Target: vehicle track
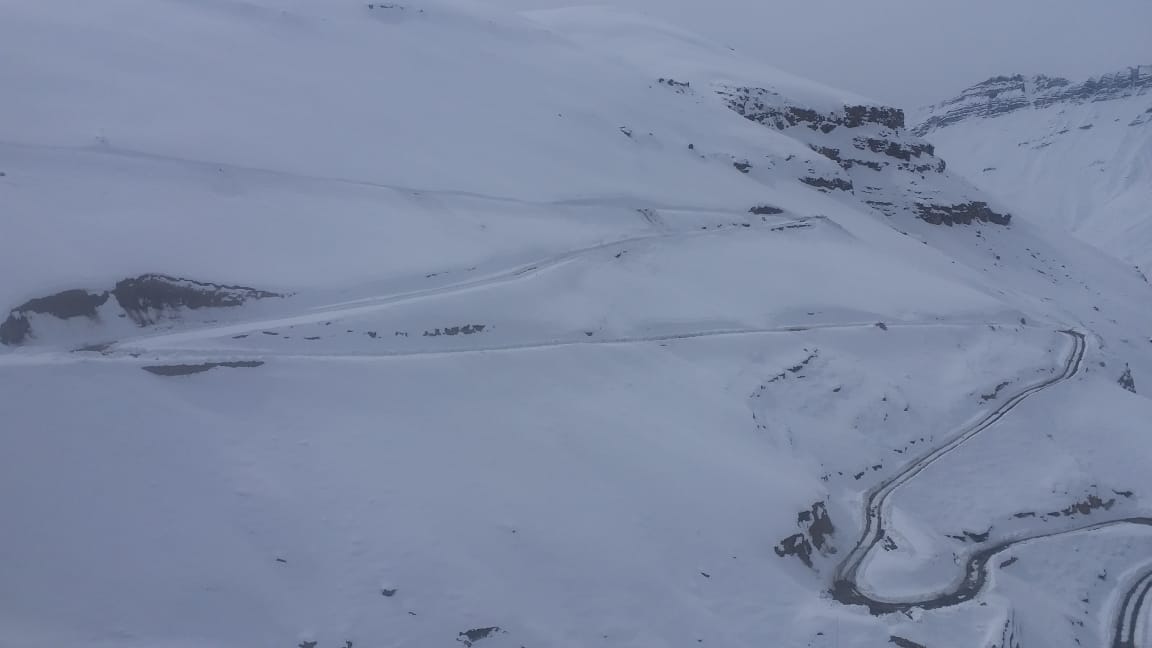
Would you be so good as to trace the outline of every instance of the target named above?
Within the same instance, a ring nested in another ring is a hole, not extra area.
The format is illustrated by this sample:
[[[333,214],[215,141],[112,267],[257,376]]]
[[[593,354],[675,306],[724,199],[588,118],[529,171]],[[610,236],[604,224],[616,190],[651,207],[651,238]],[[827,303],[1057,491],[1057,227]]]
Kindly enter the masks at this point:
[[[1138,648],[1137,636],[1141,614],[1147,604],[1152,603],[1152,568],[1146,568],[1144,572],[1137,578],[1132,587],[1125,592],[1122,598],[1118,615],[1114,623],[1112,648]]]
[[[734,234],[738,231],[743,232],[745,228],[740,228],[664,232],[620,239],[557,254],[483,276],[438,286],[312,308],[307,313],[172,333],[146,335],[116,342],[113,347],[121,349],[129,347],[146,349],[174,342],[243,334],[266,329],[323,322],[338,317],[354,316],[382,310],[397,304],[492,287],[527,279],[593,254],[639,244],[672,239],[683,239]],[[820,216],[810,216],[768,223],[754,229],[769,232],[808,227],[825,219]]]
[[[926,598],[909,601],[892,601],[871,596],[860,588],[859,569],[873,549],[886,537],[885,515],[889,499],[894,492],[930,466],[997,422],[1030,396],[1076,375],[1081,368],[1086,346],[1084,333],[1072,330],[1060,331],[1071,338],[1073,345],[1060,373],[1030,386],[1014,395],[997,408],[954,436],[948,441],[909,463],[897,473],[872,488],[865,494],[864,515],[864,529],[860,539],[837,567],[833,579],[832,594],[835,600],[844,604],[865,605],[875,614],[919,608],[928,609],[948,606],[970,599],[978,592],[986,578],[985,570],[977,559],[978,554],[970,558],[964,576],[948,591]]]
[[[1075,376],[1081,369],[1086,348],[1085,335],[1078,330],[1060,331],[1072,339],[1073,345],[1060,373],[1026,388],[942,445],[913,461],[896,474],[872,488],[865,495],[865,526],[860,539],[836,569],[831,592],[834,599],[842,604],[866,606],[873,615],[944,608],[960,604],[975,598],[986,587],[990,574],[989,565],[993,558],[1011,548],[1056,537],[1086,533],[1117,526],[1152,527],[1152,517],[1131,517],[1085,524],[1072,528],[1031,534],[1003,540],[973,553],[966,560],[963,574],[947,589],[923,597],[904,600],[885,599],[865,591],[859,579],[859,570],[871,552],[885,537],[888,502],[893,493],[927,468],[997,422],[1030,396]],[[1152,568],[1147,568],[1124,594],[1112,630],[1112,648],[1138,648],[1137,639],[1141,615],[1152,602]]]

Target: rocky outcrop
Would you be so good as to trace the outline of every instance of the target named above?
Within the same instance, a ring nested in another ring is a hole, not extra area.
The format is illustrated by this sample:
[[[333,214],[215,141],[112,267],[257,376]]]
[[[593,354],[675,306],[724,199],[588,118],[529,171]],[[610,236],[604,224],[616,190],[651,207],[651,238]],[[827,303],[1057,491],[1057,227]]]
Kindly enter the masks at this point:
[[[725,101],[729,108],[750,120],[780,130],[801,125],[815,131],[829,133],[840,127],[853,129],[868,125],[877,125],[893,130],[903,129],[905,122],[905,115],[901,109],[879,106],[849,105],[838,111],[823,112],[807,107],[792,105],[776,92],[765,88],[719,85],[716,91]]]
[[[129,318],[139,326],[146,326],[187,309],[222,308],[239,306],[252,300],[283,296],[279,294],[242,286],[233,286],[202,282],[159,274],[147,274],[119,281],[112,290],[96,292],[82,289],[72,289],[44,297],[32,299],[11,310],[6,320],[0,324],[0,343],[11,346],[21,344],[34,335],[32,316],[44,315],[64,320],[83,317],[96,321],[99,317],[99,310],[112,298],[122,311],[121,316]]]
[[[891,165],[914,173],[943,172],[946,166],[943,160],[936,158],[934,146],[911,136],[904,130],[905,116],[903,110],[882,106],[848,105],[838,110],[822,111],[789,103],[784,97],[769,89],[752,87],[719,85],[716,91],[725,101],[729,108],[751,121],[782,131],[800,131],[794,134],[816,152],[837,163],[846,171],[859,167],[880,171]],[[843,147],[844,137],[838,135],[841,130],[851,133],[852,148]]]
[[[976,222],[984,222],[1007,226],[1011,220],[1011,214],[1002,214],[991,209],[986,202],[973,201],[964,203],[949,205],[942,205],[918,203],[915,205],[918,217],[932,224],[942,225],[969,224]]]
[[[223,285],[201,282],[158,274],[146,274],[135,278],[120,280],[111,292],[120,306],[138,325],[143,326],[153,323],[167,310],[232,307],[242,305],[247,301],[282,296],[278,294],[247,287]]]
[[[195,364],[153,365],[140,367],[145,371],[156,375],[169,377],[190,375],[205,372],[217,368],[252,368],[262,366],[264,361],[226,361],[222,362],[210,362]]]
[[[827,511],[825,503],[816,501],[808,510],[800,512],[797,516],[797,524],[802,531],[781,540],[774,549],[775,553],[780,557],[795,556],[809,568],[815,566],[812,559],[814,551],[824,554],[831,554],[836,552],[831,542],[831,538],[836,530]]]
[[[1152,92],[1152,66],[1143,65],[1075,83],[1063,78],[1040,75],[1029,77],[1021,75],[997,76],[965,89],[956,97],[931,107],[931,116],[911,130],[914,135],[923,136],[934,130],[974,118],[991,118],[1029,108],[1043,108],[1062,103],[1085,103],[1109,100]]]
[[[1137,393],[1134,381],[1130,367],[1127,364],[1124,371],[1119,378],[1118,383],[1122,388],[1132,393]]]
[[[845,107],[844,125],[851,129],[871,123],[880,125],[893,130],[903,129],[905,125],[905,115],[903,110],[897,108],[878,106],[867,106],[858,105]]]
[[[85,290],[74,289],[39,298],[31,299],[10,312],[9,316],[0,326],[0,344],[13,345],[23,342],[31,333],[31,326],[28,316],[34,314],[50,315],[60,319],[69,319],[79,317],[95,318],[99,307],[106,303],[110,293],[91,293]]]
[[[808,185],[824,191],[834,190],[847,191],[851,192],[854,188],[852,182],[841,178],[830,178],[814,176],[800,178],[800,181]]]
[[[793,166],[795,179],[822,192],[849,192],[890,218],[918,218],[931,224],[952,225],[980,222],[1007,225],[1012,217],[992,210],[966,182],[947,176],[947,163],[937,156],[934,145],[915,136],[905,129],[905,113],[900,109],[874,105],[804,106],[769,88],[721,84],[712,87],[730,109],[751,121],[784,133],[836,165],[831,165],[818,157]],[[1005,78],[999,82],[1011,87],[1012,79]]]

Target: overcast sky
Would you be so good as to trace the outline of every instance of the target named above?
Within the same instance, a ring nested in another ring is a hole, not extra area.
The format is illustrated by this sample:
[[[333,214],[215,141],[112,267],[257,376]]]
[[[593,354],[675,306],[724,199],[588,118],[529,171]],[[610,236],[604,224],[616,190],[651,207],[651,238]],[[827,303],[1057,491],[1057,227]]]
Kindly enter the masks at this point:
[[[1152,64],[1152,0],[787,0],[603,0],[596,2],[573,0],[489,0],[512,8],[523,9],[598,4],[619,6],[677,24],[765,60],[782,69],[882,101],[912,108],[939,101],[974,83],[1001,73],[1045,73],[1077,79],[1138,64]]]

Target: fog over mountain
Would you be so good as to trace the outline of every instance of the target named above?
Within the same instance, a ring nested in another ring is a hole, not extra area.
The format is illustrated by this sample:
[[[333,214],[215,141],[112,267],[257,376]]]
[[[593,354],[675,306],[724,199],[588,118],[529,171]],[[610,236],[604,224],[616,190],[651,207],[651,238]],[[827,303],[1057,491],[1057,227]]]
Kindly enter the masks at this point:
[[[908,109],[934,103],[959,89],[993,76],[1010,73],[1037,74],[1084,78],[1152,59],[1152,3],[1142,0],[1109,0],[1105,2],[1084,2],[1077,0],[975,0],[955,2],[902,0],[777,2],[756,0],[609,0],[582,3],[577,0],[483,0],[501,6],[521,10],[593,4],[617,7],[690,28],[702,35],[795,73]]]

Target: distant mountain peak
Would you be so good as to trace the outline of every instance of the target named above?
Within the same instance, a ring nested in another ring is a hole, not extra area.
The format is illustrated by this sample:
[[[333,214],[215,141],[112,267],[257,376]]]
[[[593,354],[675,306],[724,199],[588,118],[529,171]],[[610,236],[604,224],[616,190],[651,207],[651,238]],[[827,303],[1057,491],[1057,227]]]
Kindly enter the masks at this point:
[[[937,129],[973,118],[990,118],[1028,108],[1043,108],[1054,104],[1105,101],[1147,93],[1152,89],[1152,65],[1138,65],[1075,83],[1065,78],[1042,75],[1025,76],[1021,74],[995,76],[965,89],[957,96],[928,108],[926,118],[912,130],[916,135],[923,136]]]

